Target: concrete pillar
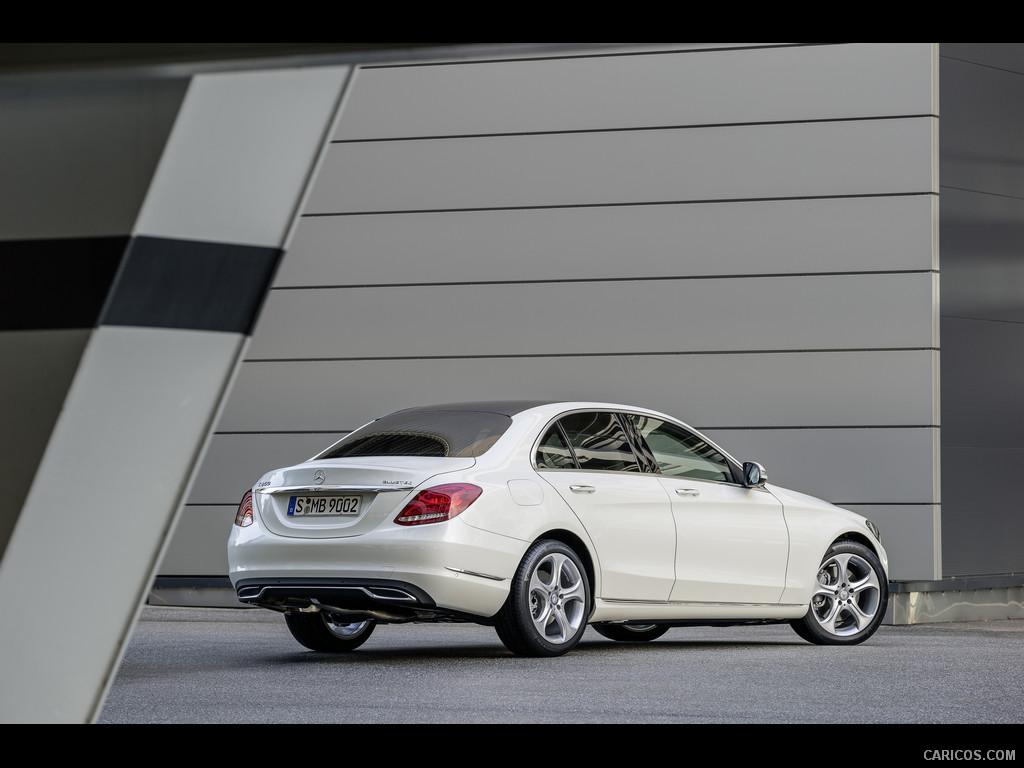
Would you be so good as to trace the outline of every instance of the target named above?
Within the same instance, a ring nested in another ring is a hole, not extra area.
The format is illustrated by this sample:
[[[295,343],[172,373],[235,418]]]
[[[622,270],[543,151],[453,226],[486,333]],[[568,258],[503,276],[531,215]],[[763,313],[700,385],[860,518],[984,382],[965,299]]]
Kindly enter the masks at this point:
[[[0,139],[7,145],[0,174],[0,243],[5,294],[0,322],[0,400],[15,411],[1,416],[0,480],[11,489],[0,506],[0,722],[85,723],[96,719],[200,459],[331,131],[349,73],[347,66],[207,74],[186,79],[59,82],[25,81],[0,85]]]

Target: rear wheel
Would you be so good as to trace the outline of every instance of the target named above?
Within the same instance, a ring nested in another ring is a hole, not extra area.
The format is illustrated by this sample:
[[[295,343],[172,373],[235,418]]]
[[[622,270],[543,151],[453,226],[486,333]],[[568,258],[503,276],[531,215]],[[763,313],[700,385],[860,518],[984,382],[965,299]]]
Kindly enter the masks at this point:
[[[826,645],[853,645],[865,641],[876,631],[884,616],[888,598],[888,586],[883,567],[874,553],[863,545],[850,541],[839,541],[827,551],[817,572],[815,589],[807,614],[801,619],[790,623],[796,633],[809,642]]]
[[[624,642],[649,642],[662,636],[668,631],[669,627],[652,624],[630,624],[594,624],[593,628],[601,635],[612,640]]]
[[[541,540],[533,545],[525,555],[513,579],[508,599],[497,616],[495,627],[501,641],[513,653],[523,656],[559,656],[571,650],[584,634],[590,609],[590,588],[581,560],[569,546],[555,540]]]
[[[328,653],[341,653],[353,650],[361,645],[368,639],[376,625],[376,621],[347,622],[339,616],[326,611],[315,612],[290,612],[285,614],[286,623],[294,639],[311,650]]]

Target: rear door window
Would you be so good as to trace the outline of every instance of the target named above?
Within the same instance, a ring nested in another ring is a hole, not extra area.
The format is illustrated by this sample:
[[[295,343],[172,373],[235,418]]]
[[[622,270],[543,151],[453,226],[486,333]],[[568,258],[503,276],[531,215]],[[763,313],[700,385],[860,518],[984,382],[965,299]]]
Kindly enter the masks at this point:
[[[578,465],[579,470],[588,470],[640,472],[638,461],[615,414],[608,412],[580,412],[564,416],[544,437],[537,455],[537,465],[542,468],[573,468]],[[566,441],[571,448],[571,456],[566,456]],[[575,465],[569,462],[570,457],[575,457]]]

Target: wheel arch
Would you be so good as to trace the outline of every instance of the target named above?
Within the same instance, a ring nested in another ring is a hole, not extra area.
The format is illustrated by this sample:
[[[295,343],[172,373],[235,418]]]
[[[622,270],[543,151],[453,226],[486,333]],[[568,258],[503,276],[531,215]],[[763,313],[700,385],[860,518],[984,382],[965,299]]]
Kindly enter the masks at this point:
[[[829,549],[839,543],[845,541],[853,541],[866,547],[884,564],[882,554],[873,540],[864,534],[857,531],[847,531],[835,537],[829,545]]]
[[[879,560],[888,581],[889,567],[887,557],[879,546],[866,532],[846,524],[817,529],[795,541],[791,541],[790,559],[787,565],[786,586],[780,601],[784,603],[801,604],[809,601],[815,587],[815,576],[822,560],[834,546],[843,542],[851,542],[865,547]]]
[[[598,592],[598,572],[595,559],[590,550],[582,538],[572,531],[558,528],[545,531],[534,539],[534,543],[543,540],[556,540],[571,548],[581,560],[591,587],[590,602],[588,614],[592,614],[595,603],[595,596]]]

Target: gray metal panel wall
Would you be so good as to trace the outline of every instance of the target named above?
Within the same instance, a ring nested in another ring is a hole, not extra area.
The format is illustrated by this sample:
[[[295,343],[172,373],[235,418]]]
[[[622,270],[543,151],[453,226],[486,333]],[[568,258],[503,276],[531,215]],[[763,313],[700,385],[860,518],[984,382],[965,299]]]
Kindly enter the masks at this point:
[[[378,414],[417,403],[498,397],[600,398],[650,404],[712,431],[728,450],[766,463],[773,480],[869,511],[895,542],[892,577],[925,580],[938,575],[936,180],[935,48],[929,44],[847,44],[661,50],[385,67],[358,69],[331,144],[190,497],[189,509],[219,510],[227,521],[245,487],[272,465],[297,460]],[[201,566],[178,557],[175,576]]]
[[[1019,489],[1019,468],[1024,458],[1024,321],[1024,143],[1024,48],[1019,44],[941,44],[940,66],[942,118],[941,175],[941,287],[942,383],[943,576],[1021,572],[1024,568],[1024,512]]]

